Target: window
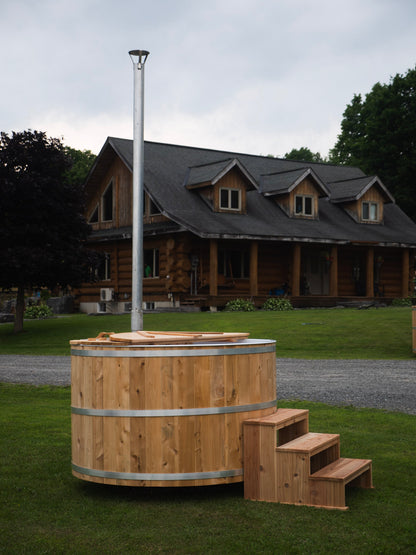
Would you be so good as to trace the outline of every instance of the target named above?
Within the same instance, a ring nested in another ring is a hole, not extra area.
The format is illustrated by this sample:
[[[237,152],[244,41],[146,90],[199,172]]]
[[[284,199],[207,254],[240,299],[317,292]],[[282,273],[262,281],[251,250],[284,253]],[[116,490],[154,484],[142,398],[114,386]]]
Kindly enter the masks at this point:
[[[378,221],[378,203],[374,202],[362,202],[362,220],[367,221]]]
[[[99,219],[98,215],[99,217],[98,205],[97,205],[94,210],[89,220],[89,222],[90,224],[97,223]]]
[[[249,255],[248,251],[232,250],[218,250],[218,273],[229,278],[249,278]]]
[[[220,209],[232,210],[239,211],[241,210],[241,189],[236,189],[220,188]]]
[[[102,217],[102,221],[111,221],[113,218],[113,186],[112,181],[108,186],[104,193],[102,197],[102,208],[101,213]]]
[[[143,277],[148,278],[159,277],[159,249],[148,249],[144,251],[144,266],[143,264],[144,272]]]
[[[110,280],[111,278],[111,257],[109,253],[105,253],[104,256],[101,261],[96,270],[96,274],[97,278],[99,281],[103,281]]]
[[[146,216],[151,216],[155,215],[160,214],[160,210],[159,209],[150,197],[144,191],[143,198],[143,215]]]
[[[295,197],[295,214],[305,216],[313,216],[313,196],[297,195]]]

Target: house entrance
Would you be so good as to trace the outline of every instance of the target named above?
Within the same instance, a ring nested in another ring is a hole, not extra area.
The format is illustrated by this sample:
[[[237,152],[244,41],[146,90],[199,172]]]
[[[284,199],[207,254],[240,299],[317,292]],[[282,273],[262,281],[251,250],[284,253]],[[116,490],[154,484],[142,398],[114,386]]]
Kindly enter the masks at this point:
[[[303,270],[301,278],[301,293],[305,295],[329,295],[329,273],[330,261],[326,251],[318,251],[305,254],[303,262]]]

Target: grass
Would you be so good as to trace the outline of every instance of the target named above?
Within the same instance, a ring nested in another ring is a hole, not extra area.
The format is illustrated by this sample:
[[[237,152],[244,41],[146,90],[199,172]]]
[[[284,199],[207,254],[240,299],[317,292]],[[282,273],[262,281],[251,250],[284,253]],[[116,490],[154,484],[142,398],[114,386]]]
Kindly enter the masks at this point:
[[[174,313],[144,314],[144,328],[149,330],[206,331],[248,331],[253,338],[267,338],[276,340],[277,357],[316,359],[348,358],[382,359],[412,359],[412,336],[411,307],[388,307],[363,310],[351,309],[314,309],[285,312],[266,312],[258,311],[250,313],[237,312],[233,313],[220,312],[214,313]],[[96,336],[101,331],[130,331],[130,315],[93,317],[85,315],[72,315],[49,320],[25,321],[23,334],[14,335],[12,324],[0,324],[0,354],[63,355],[69,355],[69,340]]]
[[[334,511],[244,500],[242,484],[197,488],[127,488],[90,484],[72,477],[70,466],[70,389],[61,387],[39,387],[1,384],[0,393],[0,552],[10,554],[168,553],[173,554],[332,553],[414,553],[416,510],[416,467],[413,462],[416,449],[416,416],[348,407],[338,408],[310,402],[279,402],[280,407],[310,408],[310,430],[341,433],[341,452],[343,456],[373,458],[375,490],[351,490],[346,497],[350,511]]]

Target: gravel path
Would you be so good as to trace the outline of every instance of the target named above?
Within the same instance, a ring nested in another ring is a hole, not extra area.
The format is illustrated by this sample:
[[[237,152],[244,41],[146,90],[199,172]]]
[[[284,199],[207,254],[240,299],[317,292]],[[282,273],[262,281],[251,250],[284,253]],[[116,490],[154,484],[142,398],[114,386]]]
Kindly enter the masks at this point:
[[[349,405],[398,411],[416,415],[416,360],[321,360],[277,359],[277,399],[296,399],[322,402],[334,405]],[[11,355],[0,355],[0,382],[19,383],[38,385],[70,385],[70,357]]]

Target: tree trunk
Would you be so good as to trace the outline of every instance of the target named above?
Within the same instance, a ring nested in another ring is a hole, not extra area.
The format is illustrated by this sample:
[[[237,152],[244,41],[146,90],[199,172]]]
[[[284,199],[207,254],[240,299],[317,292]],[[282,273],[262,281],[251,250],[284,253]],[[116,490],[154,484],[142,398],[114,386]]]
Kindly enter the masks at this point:
[[[24,295],[24,286],[20,285],[18,288],[16,302],[16,307],[14,327],[14,333],[18,333],[23,331],[23,320],[25,308]]]

